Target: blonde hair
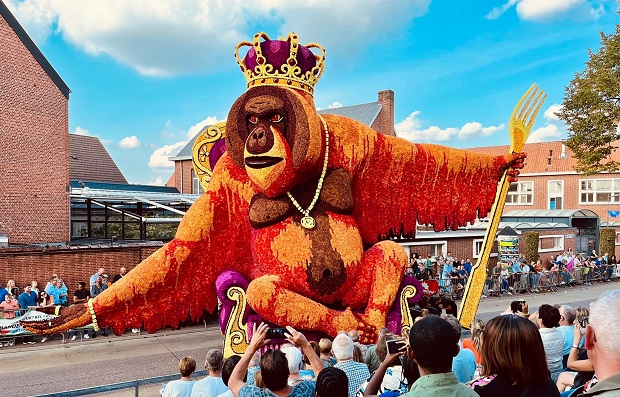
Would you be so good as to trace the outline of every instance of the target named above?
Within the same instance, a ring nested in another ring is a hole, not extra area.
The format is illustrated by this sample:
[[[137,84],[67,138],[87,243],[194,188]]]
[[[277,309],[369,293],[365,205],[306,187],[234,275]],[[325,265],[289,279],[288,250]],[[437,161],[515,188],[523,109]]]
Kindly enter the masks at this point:
[[[320,353],[325,354],[330,354],[332,347],[332,341],[326,338],[322,338],[319,342]]]
[[[179,368],[180,372],[183,377],[188,377],[195,371],[196,367],[196,362],[194,358],[190,356],[187,356],[182,358],[179,362]]]
[[[471,328],[471,330],[472,340],[475,347],[480,352],[482,344],[482,341],[485,325],[484,321],[480,320],[481,319],[477,319],[472,323]]]

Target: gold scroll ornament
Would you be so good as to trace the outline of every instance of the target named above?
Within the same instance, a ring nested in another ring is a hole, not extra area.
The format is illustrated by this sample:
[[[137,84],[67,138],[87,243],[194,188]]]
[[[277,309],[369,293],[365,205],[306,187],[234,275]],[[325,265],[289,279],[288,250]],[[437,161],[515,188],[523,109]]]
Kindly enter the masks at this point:
[[[463,299],[457,315],[462,327],[469,329],[476,316],[487,275],[487,264],[499,225],[510,184],[508,170],[506,170],[500,180],[492,209],[488,217],[490,221],[484,237],[479,257],[472,270],[464,291]],[[509,122],[509,131],[511,139],[510,153],[520,153],[523,149],[538,113],[547,96],[537,85],[533,84],[522,97],[514,109]]]
[[[403,288],[400,297],[401,325],[401,334],[406,331],[408,333],[413,325],[413,321],[410,310],[409,311],[408,299],[414,297],[416,293],[416,288],[412,285],[408,285]]]
[[[195,140],[192,150],[192,160],[194,169],[202,187],[206,190],[212,175],[213,170],[211,168],[209,160],[209,155],[214,145],[221,139],[225,139],[225,128],[226,122],[221,122],[216,124],[208,126],[202,129]]]
[[[243,324],[243,319],[247,302],[245,291],[241,287],[234,286],[227,289],[227,297],[236,303],[233,306],[225,328],[224,341],[224,349],[223,354],[225,358],[235,355],[242,355],[246,350],[249,344],[249,338],[247,324]]]

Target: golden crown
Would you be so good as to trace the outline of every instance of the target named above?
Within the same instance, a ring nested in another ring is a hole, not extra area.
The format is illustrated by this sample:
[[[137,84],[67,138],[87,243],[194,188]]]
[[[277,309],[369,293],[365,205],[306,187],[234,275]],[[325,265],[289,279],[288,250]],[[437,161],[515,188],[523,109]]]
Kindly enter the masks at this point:
[[[301,90],[313,95],[314,87],[320,78],[324,70],[325,52],[324,48],[318,43],[311,43],[304,45],[299,45],[297,34],[290,32],[287,39],[271,40],[266,33],[261,32],[254,35],[253,43],[245,41],[238,44],[235,49],[235,57],[246,79],[248,89],[255,86],[268,85],[277,85]],[[239,56],[239,49],[245,46],[251,47],[243,60]],[[316,48],[320,50],[320,55],[315,54],[309,49]]]

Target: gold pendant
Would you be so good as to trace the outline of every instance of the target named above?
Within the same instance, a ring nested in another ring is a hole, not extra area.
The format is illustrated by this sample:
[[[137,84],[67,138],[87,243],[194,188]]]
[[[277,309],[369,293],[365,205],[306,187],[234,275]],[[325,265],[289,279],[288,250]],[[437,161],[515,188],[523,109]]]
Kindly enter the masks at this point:
[[[316,226],[316,222],[315,219],[309,216],[303,216],[301,220],[301,224],[304,228],[308,229],[312,229]]]

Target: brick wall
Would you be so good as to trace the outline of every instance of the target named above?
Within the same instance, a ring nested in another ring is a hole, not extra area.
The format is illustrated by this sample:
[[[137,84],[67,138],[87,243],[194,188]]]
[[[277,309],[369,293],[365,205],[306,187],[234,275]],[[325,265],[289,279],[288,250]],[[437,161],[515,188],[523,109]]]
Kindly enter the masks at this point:
[[[68,101],[4,19],[0,18],[0,233],[7,235],[10,243],[33,243],[67,241],[70,237],[69,226],[69,199],[67,189],[69,175],[68,150],[69,146],[68,125]]]
[[[189,160],[183,160],[175,161],[174,181],[174,185],[171,185],[178,189],[180,193],[185,194],[192,194],[192,174],[193,164],[191,159]]]
[[[45,286],[46,282],[52,274],[58,274],[64,281],[71,293],[75,290],[77,282],[82,281],[88,282],[90,277],[102,266],[110,277],[117,274],[121,266],[125,266],[128,270],[132,269],[160,247],[148,247],[96,248],[81,248],[77,250],[64,249],[47,253],[33,252],[29,249],[19,250],[12,249],[11,252],[0,252],[0,286],[5,287],[7,279],[14,279],[21,291],[25,284],[29,284],[33,279],[39,283],[39,289]]]

